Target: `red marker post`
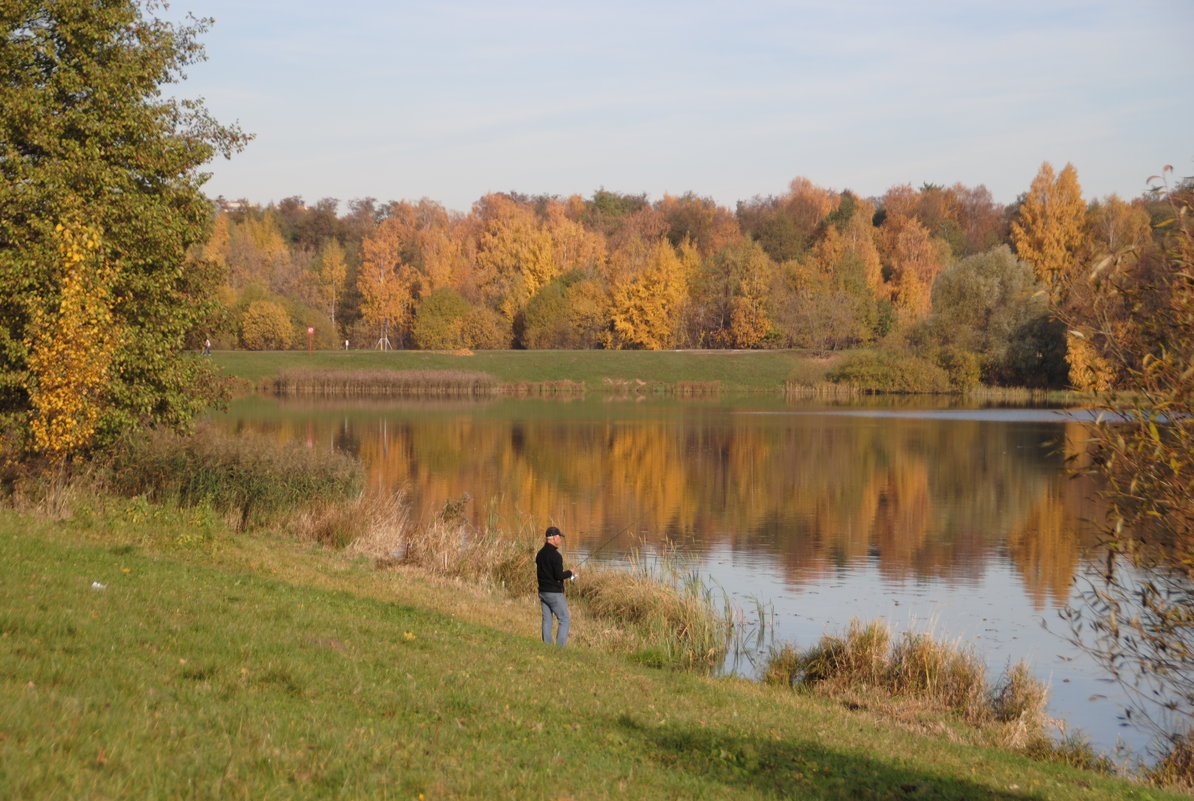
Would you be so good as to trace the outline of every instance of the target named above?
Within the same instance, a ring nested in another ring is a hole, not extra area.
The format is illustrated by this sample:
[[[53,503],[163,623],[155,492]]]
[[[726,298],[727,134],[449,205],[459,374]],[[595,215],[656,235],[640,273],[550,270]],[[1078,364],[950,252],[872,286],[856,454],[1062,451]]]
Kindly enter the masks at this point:
[[[309,355],[313,353],[313,335],[315,330],[314,327],[308,327],[307,331],[308,335],[309,343]]]

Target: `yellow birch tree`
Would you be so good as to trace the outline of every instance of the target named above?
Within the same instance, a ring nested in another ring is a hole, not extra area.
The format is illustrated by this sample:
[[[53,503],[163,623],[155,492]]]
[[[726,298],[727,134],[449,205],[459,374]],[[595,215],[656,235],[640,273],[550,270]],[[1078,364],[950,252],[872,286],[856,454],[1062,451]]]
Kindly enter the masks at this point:
[[[482,275],[482,289],[493,306],[509,320],[514,320],[525,308],[527,302],[537,291],[560,273],[554,254],[554,245],[551,235],[539,222],[533,209],[501,194],[489,194],[476,204],[476,210],[483,223],[476,260]]]
[[[103,259],[99,230],[70,218],[57,226],[60,283],[56,301],[32,310],[24,343],[29,355],[27,380],[31,406],[29,425],[35,448],[57,466],[92,445],[105,401],[105,392],[120,336],[111,307],[114,300],[111,289],[115,274]]]
[[[382,221],[371,235],[362,240],[362,262],[357,283],[362,297],[361,315],[379,336],[378,345],[390,346],[394,338],[401,341],[411,321],[413,305],[411,268],[402,259],[403,250],[408,244],[407,240],[411,232],[404,222],[393,216]]]
[[[320,295],[328,312],[331,323],[335,328],[336,320],[337,303],[347,275],[347,264],[343,247],[335,237],[328,237],[320,248],[318,275]]]
[[[611,287],[611,302],[612,346],[622,349],[660,350],[674,347],[679,331],[682,307],[687,298],[687,283],[685,279],[685,266],[668,240],[660,239],[648,250],[645,264],[640,271],[626,274]]]

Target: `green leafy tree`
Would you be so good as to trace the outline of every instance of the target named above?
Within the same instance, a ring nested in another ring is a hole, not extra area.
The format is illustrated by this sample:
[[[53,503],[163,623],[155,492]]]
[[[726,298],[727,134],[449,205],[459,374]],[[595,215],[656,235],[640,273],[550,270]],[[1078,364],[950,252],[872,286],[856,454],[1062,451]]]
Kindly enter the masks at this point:
[[[1032,320],[1049,315],[1048,308],[1031,266],[1015,257],[1007,245],[1001,245],[985,253],[967,257],[943,270],[937,277],[932,288],[932,312],[927,324],[933,338],[941,346],[960,349],[975,354],[986,366],[989,377],[999,377],[1009,372],[1009,352],[1026,325]]]
[[[412,330],[413,341],[416,347],[422,349],[456,349],[465,346],[464,323],[473,307],[455,290],[448,288],[434,290],[420,305],[415,315]]]
[[[561,277],[543,287],[527,305],[523,338],[524,345],[530,349],[587,349],[599,346],[608,328],[608,300],[600,284],[596,279],[574,272]]]
[[[243,145],[247,136],[212,119],[201,102],[172,99],[161,88],[181,78],[183,69],[204,57],[197,39],[209,24],[205,19],[177,25],[150,16],[152,6],[132,0],[82,3],[71,0],[7,0],[0,15],[0,412],[9,425],[25,428],[31,408],[31,349],[39,339],[35,313],[59,305],[67,291],[58,251],[60,226],[75,220],[96,234],[96,262],[103,265],[112,327],[122,333],[105,374],[105,406],[93,424],[99,444],[133,426],[157,422],[185,428],[205,403],[208,364],[183,353],[189,339],[214,309],[213,294],[218,278],[205,263],[187,260],[187,248],[203,239],[213,213],[200,188],[206,177],[199,169],[218,152],[228,156]]]

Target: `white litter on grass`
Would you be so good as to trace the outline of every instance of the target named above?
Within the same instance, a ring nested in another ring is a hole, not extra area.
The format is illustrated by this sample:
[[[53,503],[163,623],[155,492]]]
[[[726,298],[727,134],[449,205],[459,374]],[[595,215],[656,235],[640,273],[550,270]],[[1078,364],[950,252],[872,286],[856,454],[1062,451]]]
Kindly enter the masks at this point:
[[[106,589],[106,585],[98,581],[93,581],[90,587],[94,590],[102,590]]]

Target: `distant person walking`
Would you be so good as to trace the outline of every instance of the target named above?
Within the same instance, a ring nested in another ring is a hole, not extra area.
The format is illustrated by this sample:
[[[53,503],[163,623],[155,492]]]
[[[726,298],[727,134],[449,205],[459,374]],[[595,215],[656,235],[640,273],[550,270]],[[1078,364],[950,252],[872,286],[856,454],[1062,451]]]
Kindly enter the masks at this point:
[[[538,590],[542,614],[542,638],[545,643],[552,644],[553,617],[559,623],[554,643],[561,647],[566,646],[570,625],[570,618],[564,591],[564,581],[576,579],[578,573],[563,569],[563,560],[559,548],[562,542],[563,535],[557,527],[551,526],[545,531],[545,543],[536,555]]]
[[[210,339],[205,339],[204,345],[204,349],[203,351],[204,355],[210,355],[211,351],[211,343]]]

